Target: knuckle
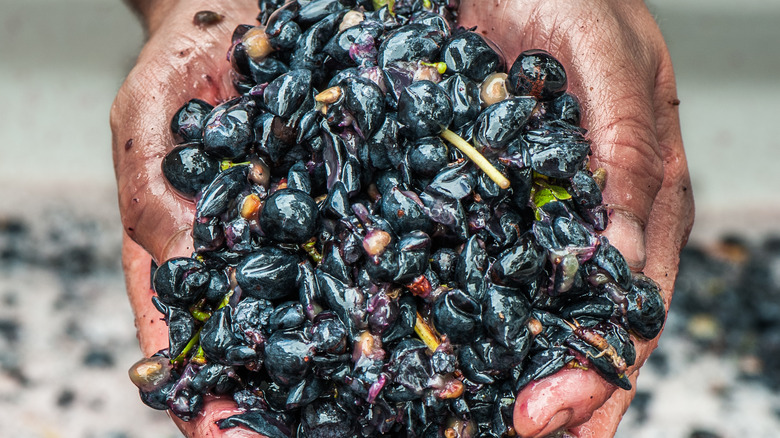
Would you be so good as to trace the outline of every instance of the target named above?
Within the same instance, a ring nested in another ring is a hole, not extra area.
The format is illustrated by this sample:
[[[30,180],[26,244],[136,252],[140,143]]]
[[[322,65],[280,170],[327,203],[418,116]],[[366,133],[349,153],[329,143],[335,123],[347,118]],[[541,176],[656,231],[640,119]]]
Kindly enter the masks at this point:
[[[594,141],[596,145],[594,149],[594,160],[597,166],[607,169],[607,185],[604,195],[610,204],[622,206],[639,218],[647,217],[664,178],[665,172],[664,163],[659,150],[653,129],[640,117],[628,117],[616,121],[593,133]]]

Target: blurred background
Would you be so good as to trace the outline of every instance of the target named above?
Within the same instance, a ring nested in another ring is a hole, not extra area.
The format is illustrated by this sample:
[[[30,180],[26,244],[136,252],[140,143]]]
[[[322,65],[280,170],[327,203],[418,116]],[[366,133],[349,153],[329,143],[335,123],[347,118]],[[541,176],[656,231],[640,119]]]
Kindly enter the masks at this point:
[[[164,414],[144,407],[126,375],[127,368],[141,356],[135,340],[132,313],[126,301],[119,258],[121,231],[117,212],[108,120],[109,105],[144,41],[141,26],[120,0],[0,0],[0,253],[0,436],[125,438],[181,436]],[[780,138],[777,134],[780,96],[780,3],[757,0],[733,2],[706,0],[648,0],[670,47],[677,74],[683,132],[697,205],[697,221],[681,263],[681,273],[669,320],[658,350],[642,370],[637,396],[618,432],[618,437],[716,437],[777,436],[780,425],[780,400],[775,394],[780,384],[780,177]]]

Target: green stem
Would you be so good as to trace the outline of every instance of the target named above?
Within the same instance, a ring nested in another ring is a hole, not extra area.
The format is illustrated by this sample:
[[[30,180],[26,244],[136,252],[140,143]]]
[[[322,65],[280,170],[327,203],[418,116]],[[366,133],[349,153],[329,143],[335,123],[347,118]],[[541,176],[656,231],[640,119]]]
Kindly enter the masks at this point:
[[[190,340],[179,355],[175,358],[171,360],[171,363],[178,363],[183,362],[189,353],[199,341],[199,339],[202,329],[199,329],[196,333]]]
[[[462,152],[478,166],[482,170],[502,189],[508,189],[510,186],[510,181],[489,162],[484,156],[465,140],[453,132],[448,129],[444,129],[440,135]]]

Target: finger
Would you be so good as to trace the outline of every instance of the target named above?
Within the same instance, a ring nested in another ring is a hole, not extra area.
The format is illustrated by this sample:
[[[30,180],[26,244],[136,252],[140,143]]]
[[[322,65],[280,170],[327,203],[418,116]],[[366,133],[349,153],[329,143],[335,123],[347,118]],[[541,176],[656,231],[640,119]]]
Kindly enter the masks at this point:
[[[636,381],[638,376],[638,372],[633,374],[630,378],[632,385],[632,390],[628,391],[617,391],[599,408],[595,411],[588,421],[568,430],[578,438],[610,438],[614,436],[621,420],[635,395]]]
[[[612,395],[616,387],[608,384],[595,372],[569,368],[530,384],[518,394],[514,408],[514,425],[519,437],[545,437],[556,431],[580,424],[588,420],[593,412],[597,409]]]
[[[217,421],[243,412],[237,408],[233,400],[223,397],[214,397],[207,400],[204,404],[203,411],[199,416],[188,422],[185,422],[178,418],[171,416],[171,417],[179,428],[187,437],[208,438],[265,438],[265,436],[259,434],[241,427],[237,427],[221,430],[217,425]]]
[[[645,273],[658,282],[664,292],[665,303],[668,310],[671,299],[679,262],[679,254],[686,242],[693,225],[695,207],[689,172],[680,129],[679,114],[679,104],[673,70],[668,51],[664,48],[656,78],[655,108],[657,123],[658,141],[664,163],[665,177],[657,199],[650,214],[648,226],[646,231],[648,244],[648,267]]]
[[[187,100],[197,97],[215,103],[235,94],[228,75],[229,65],[223,61],[229,47],[231,30],[246,16],[246,12],[232,9],[221,11],[225,17],[219,24],[204,28],[192,23],[193,14],[205,6],[202,2],[194,2],[171,12],[171,22],[151,38],[141,53],[136,67],[132,70],[118,94],[112,107],[111,116],[115,170],[117,177],[120,211],[125,232],[150,252],[158,263],[175,255],[188,255],[192,248],[186,244],[194,215],[192,202],[182,199],[167,186],[162,175],[161,160],[175,144],[168,124],[173,115]]]
[[[136,330],[140,348],[144,357],[149,357],[160,350],[168,347],[168,330],[160,312],[153,305],[151,299],[154,295],[151,285],[151,255],[131,239],[128,235],[124,233],[122,244],[122,260],[128,298],[134,313]]]
[[[162,316],[152,304],[151,299],[154,293],[150,286],[150,277],[151,257],[144,249],[125,234],[123,238],[123,248],[122,257],[128,296],[134,313],[138,339],[143,354],[146,358],[160,350],[168,347],[168,331]],[[263,438],[263,436],[240,427],[228,429],[223,431],[218,428],[216,421],[242,412],[237,407],[234,401],[223,397],[212,397],[205,402],[202,412],[199,416],[189,422],[185,422],[178,418],[172,417],[175,423],[186,436],[199,438],[214,437],[236,438],[245,437]]]

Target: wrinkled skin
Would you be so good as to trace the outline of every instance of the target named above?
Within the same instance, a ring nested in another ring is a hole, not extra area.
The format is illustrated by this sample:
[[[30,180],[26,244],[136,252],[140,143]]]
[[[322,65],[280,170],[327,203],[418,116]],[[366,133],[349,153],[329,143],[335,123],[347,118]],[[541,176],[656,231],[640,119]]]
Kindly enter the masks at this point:
[[[642,270],[662,287],[668,310],[680,253],[693,223],[693,200],[679,126],[675,82],[668,50],[651,15],[641,0],[489,0],[462,0],[460,24],[475,27],[501,47],[510,63],[523,49],[540,48],[549,51],[564,64],[569,76],[569,91],[579,97],[583,108],[583,126],[590,130],[593,152],[591,168],[604,167],[608,175],[604,201],[615,211],[604,235],[623,253],[633,270]],[[241,23],[253,23],[257,12],[256,3],[236,0],[215,3],[204,0],[137,0],[151,36],[116,98],[111,115],[114,155],[124,236],[123,258],[129,298],[135,313],[140,345],[146,357],[167,346],[167,330],[150,301],[149,276],[150,257],[160,262],[172,257],[189,255],[192,250],[189,232],[194,215],[194,205],[176,195],[161,178],[160,160],[175,144],[167,124],[180,106],[195,96],[213,104],[236,94],[229,83],[229,64],[224,59],[234,27]],[[582,437],[611,437],[635,392],[617,390],[592,371],[566,369],[526,386],[518,396],[513,419],[520,437],[544,436],[561,429]],[[241,428],[219,431],[213,422],[237,412],[231,400],[208,399],[204,414],[189,423],[173,420],[189,437],[258,436]],[[634,388],[639,368],[657,344],[658,338],[646,342],[636,339],[637,363],[628,370]],[[225,16],[221,23],[200,29],[192,24],[192,16],[200,10],[214,10]]]

